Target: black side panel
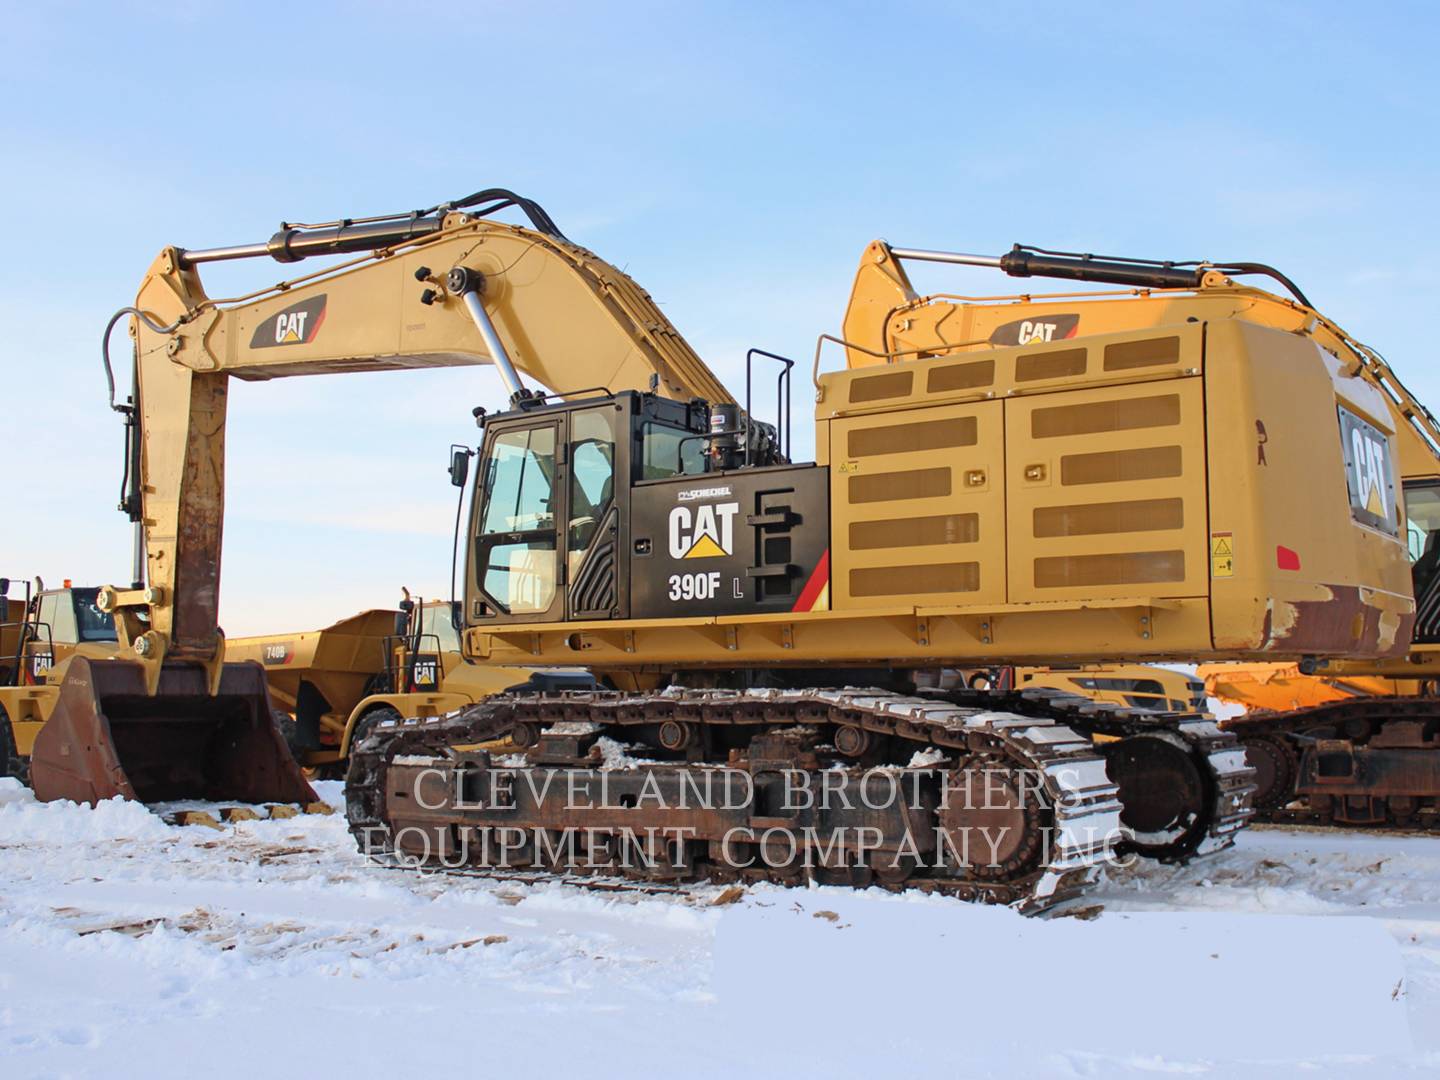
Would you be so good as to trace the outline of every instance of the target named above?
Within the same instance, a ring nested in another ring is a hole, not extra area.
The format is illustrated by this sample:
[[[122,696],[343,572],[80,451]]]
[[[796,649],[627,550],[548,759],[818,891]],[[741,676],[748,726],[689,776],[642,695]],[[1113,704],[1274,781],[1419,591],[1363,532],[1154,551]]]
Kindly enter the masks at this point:
[[[760,468],[669,479],[637,485],[633,490],[630,552],[633,619],[788,611],[801,607],[801,599],[828,550],[828,470],[812,465]]]
[[[618,616],[616,601],[616,539],[618,535],[618,511],[612,506],[600,525],[596,540],[570,585],[571,619],[606,619]]]

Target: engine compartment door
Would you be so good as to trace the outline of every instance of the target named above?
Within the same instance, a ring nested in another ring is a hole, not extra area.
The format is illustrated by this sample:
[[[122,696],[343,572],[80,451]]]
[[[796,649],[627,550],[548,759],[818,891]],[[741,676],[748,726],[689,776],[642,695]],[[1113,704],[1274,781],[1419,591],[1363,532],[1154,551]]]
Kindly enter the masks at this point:
[[[1003,402],[986,401],[840,418],[831,421],[831,503],[833,520],[833,607],[841,609],[1004,602],[1006,593]]]
[[[1006,403],[1010,602],[1137,597],[1201,597],[1209,592],[1204,404],[1201,378],[1195,377],[1013,398]]]

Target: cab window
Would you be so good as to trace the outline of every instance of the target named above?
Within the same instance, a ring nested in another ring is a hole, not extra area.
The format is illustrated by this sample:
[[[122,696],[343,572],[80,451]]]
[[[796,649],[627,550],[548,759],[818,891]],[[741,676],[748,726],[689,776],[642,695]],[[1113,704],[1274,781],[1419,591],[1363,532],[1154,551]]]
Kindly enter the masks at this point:
[[[556,427],[550,425],[500,433],[495,439],[486,466],[485,493],[476,563],[480,587],[503,612],[533,614],[547,612],[555,599],[557,552],[553,479],[555,475]]]
[[[1412,562],[1418,562],[1430,547],[1440,543],[1440,539],[1432,540],[1440,531],[1440,484],[1407,485],[1404,492],[1409,553]]]
[[[76,644],[80,639],[71,595],[68,591],[49,593],[41,596],[39,610],[39,622],[49,627],[48,640],[64,644]],[[41,629],[41,639],[46,640],[46,632]]]
[[[697,475],[704,472],[704,442],[689,431],[652,421],[642,424],[641,480],[665,479],[677,475]]]
[[[78,628],[78,639],[82,642],[116,641],[117,637],[113,617],[99,610],[96,604],[99,588],[86,588],[73,590],[75,612]]]
[[[437,640],[440,652],[460,652],[459,634],[451,617],[451,606],[447,603],[426,606],[422,611],[421,620],[421,640],[419,644],[422,650],[434,647]]]
[[[571,482],[567,548],[573,559],[587,550],[613,500],[615,447],[614,408],[604,407],[573,413],[570,423],[570,454]]]

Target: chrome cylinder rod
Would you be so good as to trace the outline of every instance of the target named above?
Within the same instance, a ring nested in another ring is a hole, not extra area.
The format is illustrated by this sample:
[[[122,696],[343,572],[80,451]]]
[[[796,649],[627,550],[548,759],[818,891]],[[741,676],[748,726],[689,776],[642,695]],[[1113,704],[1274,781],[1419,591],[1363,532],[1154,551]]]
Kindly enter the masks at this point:
[[[890,248],[890,255],[897,259],[905,260],[935,262],[988,267],[993,268],[1002,268],[1001,257],[920,249]]]
[[[144,588],[147,567],[145,527],[143,521],[136,521],[134,525],[132,559],[132,588]]]
[[[475,279],[480,276],[471,271],[464,275],[464,286],[458,291],[512,399],[526,396],[526,390],[495,329],[482,303]],[[451,271],[451,280],[455,278],[457,272]]]

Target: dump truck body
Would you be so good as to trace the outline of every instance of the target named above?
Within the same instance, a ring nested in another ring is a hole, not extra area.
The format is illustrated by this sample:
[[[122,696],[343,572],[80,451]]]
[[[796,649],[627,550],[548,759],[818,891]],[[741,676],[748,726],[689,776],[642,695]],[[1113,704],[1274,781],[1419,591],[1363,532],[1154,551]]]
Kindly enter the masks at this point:
[[[1095,665],[1075,668],[1016,669],[1014,676],[1016,687],[1046,687],[1121,706],[1163,712],[1205,712],[1207,707],[1205,682],[1184,672],[1150,665]]]
[[[274,706],[291,716],[291,749],[304,766],[327,773],[343,769],[356,733],[367,729],[378,716],[433,717],[453,712],[488,696],[530,682],[533,669],[485,667],[466,660],[460,653],[459,634],[451,618],[451,604],[441,601],[410,603],[403,609],[369,609],[319,630],[228,639],[225,653],[231,660],[251,660],[262,666]]]

